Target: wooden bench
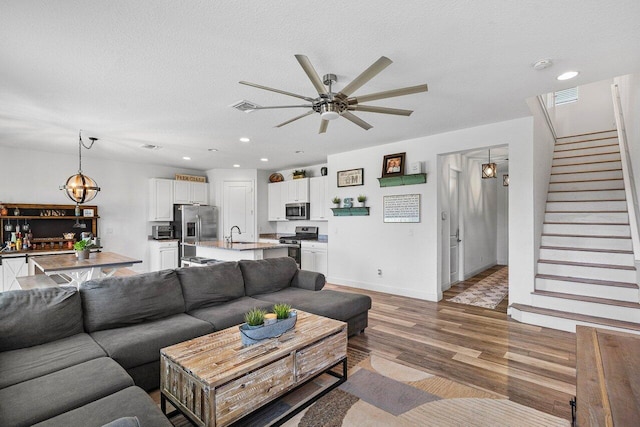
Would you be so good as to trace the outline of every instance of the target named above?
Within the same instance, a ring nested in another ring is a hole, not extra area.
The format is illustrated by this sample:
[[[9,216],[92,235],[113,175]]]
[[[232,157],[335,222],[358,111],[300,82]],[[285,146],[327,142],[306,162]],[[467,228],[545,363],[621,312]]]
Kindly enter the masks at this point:
[[[640,335],[582,326],[577,326],[577,350],[576,355],[577,375],[576,400],[577,406],[576,416],[577,426],[634,426],[640,424]]]
[[[26,289],[43,288],[60,286],[66,284],[71,280],[69,278],[63,275],[56,275],[48,276],[44,274],[35,274],[37,275],[25,276],[16,278],[21,289]]]

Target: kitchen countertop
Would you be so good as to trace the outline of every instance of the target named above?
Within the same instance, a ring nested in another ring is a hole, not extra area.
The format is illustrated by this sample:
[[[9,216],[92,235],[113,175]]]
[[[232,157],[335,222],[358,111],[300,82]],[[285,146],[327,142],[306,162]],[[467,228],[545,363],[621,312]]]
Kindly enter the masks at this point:
[[[279,249],[288,247],[288,245],[282,244],[269,243],[255,242],[240,242],[228,243],[221,241],[202,241],[195,244],[196,247],[211,248],[215,248],[239,251],[258,250]]]
[[[36,250],[24,250],[16,251],[18,250],[0,252],[0,257],[21,257],[28,256],[32,257],[37,256],[51,255],[55,255],[74,254],[75,250],[64,249],[60,250],[42,249]],[[91,249],[91,252],[95,252],[103,248],[95,248],[95,247]]]

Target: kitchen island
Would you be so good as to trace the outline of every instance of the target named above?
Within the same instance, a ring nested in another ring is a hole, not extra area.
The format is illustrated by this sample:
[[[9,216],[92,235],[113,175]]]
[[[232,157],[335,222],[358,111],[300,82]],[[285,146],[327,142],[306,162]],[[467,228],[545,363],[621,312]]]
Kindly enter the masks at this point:
[[[250,242],[239,242],[229,243],[221,241],[203,241],[195,244],[196,248],[196,256],[201,257],[225,261],[252,260],[257,260],[271,258],[284,257],[288,256],[288,245],[276,243]]]

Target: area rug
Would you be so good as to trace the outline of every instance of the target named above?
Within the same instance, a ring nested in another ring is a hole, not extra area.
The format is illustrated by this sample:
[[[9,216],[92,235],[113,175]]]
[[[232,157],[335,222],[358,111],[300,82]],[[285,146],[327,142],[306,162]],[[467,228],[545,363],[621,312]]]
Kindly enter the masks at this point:
[[[491,309],[495,309],[508,293],[508,267],[504,267],[489,276],[481,280],[476,284],[472,286],[453,298],[446,300],[451,302],[476,306]]]
[[[349,427],[386,426],[412,427],[417,426],[470,426],[475,427],[514,426],[570,426],[569,421],[536,410],[510,401],[503,396],[457,383],[380,357],[349,348],[349,380],[285,423],[285,427]],[[264,426],[294,405],[307,395],[333,379],[329,375],[321,377],[299,390],[280,400],[266,411],[258,412],[250,419],[241,421],[241,426]],[[181,415],[171,419],[175,426],[191,426]]]

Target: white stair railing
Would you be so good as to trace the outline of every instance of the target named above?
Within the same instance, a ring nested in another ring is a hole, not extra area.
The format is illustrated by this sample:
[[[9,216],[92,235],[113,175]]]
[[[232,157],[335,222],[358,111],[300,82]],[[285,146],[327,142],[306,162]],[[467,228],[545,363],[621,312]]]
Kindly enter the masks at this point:
[[[625,185],[625,193],[627,201],[629,219],[636,269],[640,271],[640,243],[638,217],[639,210],[635,186],[628,147],[626,131],[622,109],[622,104],[618,85],[614,83],[611,87],[612,93],[614,112],[622,162],[622,168]]]

